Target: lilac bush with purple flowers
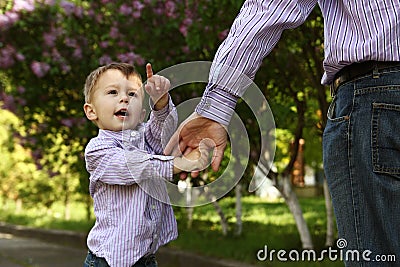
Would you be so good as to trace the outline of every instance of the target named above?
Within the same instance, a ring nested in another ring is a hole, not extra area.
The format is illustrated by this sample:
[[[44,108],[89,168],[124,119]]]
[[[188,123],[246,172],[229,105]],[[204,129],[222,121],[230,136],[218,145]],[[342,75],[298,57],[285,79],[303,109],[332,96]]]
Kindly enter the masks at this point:
[[[21,137],[21,142],[31,147],[39,167],[47,167],[52,174],[57,173],[52,164],[61,159],[56,153],[68,153],[76,158],[73,162],[65,162],[72,170],[81,174],[84,182],[87,179],[82,159],[82,148],[88,139],[95,134],[95,128],[86,120],[82,109],[83,101],[82,91],[86,76],[96,67],[115,61],[122,61],[136,65],[137,69],[144,75],[146,62],[151,62],[156,71],[178,63],[195,60],[210,60],[242,4],[242,0],[223,0],[218,2],[203,0],[134,0],[130,1],[116,0],[87,1],[79,0],[11,0],[0,2],[0,76],[8,77],[4,81],[0,78],[0,104],[16,114],[21,118],[27,133]],[[65,152],[60,148],[57,139],[61,137],[65,145],[72,148]],[[50,158],[49,151],[53,154]]]
[[[66,206],[71,196],[86,200],[90,208],[91,203],[87,193],[88,181],[82,154],[88,139],[97,133],[95,127],[87,121],[82,110],[83,100],[82,89],[87,75],[96,67],[115,61],[133,63],[145,78],[145,63],[151,62],[155,71],[183,62],[203,60],[211,61],[218,46],[228,33],[228,29],[244,0],[100,0],[96,1],[82,0],[0,0],[0,105],[16,114],[23,124],[23,132],[13,135],[22,145],[28,147],[37,169],[44,169],[52,179],[38,184],[56,188],[53,199],[64,199]],[[286,173],[290,171],[290,152],[286,150],[289,140],[294,136],[303,136],[307,144],[304,156],[318,169],[321,164],[320,137],[324,124],[321,114],[327,114],[327,90],[318,83],[323,69],[318,67],[323,59],[323,21],[320,13],[314,13],[301,30],[295,31],[283,38],[267,60],[268,67],[257,73],[256,82],[274,100],[270,102],[272,110],[276,111],[274,118],[277,126],[284,129],[285,134],[276,142],[282,146],[275,155],[275,160],[283,164],[275,164]],[[260,155],[261,134],[258,123],[244,103],[239,101],[236,110],[241,115],[251,136],[251,161],[258,162]],[[171,92],[175,103],[198,96],[203,92],[204,85]],[[22,184],[25,196],[47,196],[50,190],[46,187],[39,192],[33,190],[33,184]],[[208,173],[209,182],[220,175]],[[32,203],[43,200],[33,198]],[[6,182],[0,179],[0,186]]]

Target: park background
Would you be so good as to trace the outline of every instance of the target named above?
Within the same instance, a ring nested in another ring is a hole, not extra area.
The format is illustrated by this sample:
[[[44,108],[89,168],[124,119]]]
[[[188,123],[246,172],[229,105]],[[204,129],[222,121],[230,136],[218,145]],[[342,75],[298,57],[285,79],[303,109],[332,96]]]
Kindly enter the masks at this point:
[[[90,138],[96,135],[97,129],[84,117],[82,89],[86,76],[98,66],[117,61],[132,63],[145,78],[145,63],[151,62],[154,70],[158,71],[177,64],[194,61],[211,61],[219,45],[227,35],[230,27],[244,1],[240,0],[141,0],[122,1],[114,0],[85,1],[81,0],[2,0],[0,4],[0,151],[0,221],[37,227],[64,229],[87,232],[94,223],[91,198],[88,193],[88,175],[83,157],[84,148]],[[236,110],[245,123],[251,147],[250,163],[238,185],[222,199],[205,196],[213,203],[203,206],[191,208],[174,207],[179,226],[180,236],[169,247],[198,253],[202,255],[236,260],[264,266],[287,266],[288,262],[259,262],[255,254],[266,245],[271,249],[313,249],[320,251],[334,246],[337,236],[331,204],[322,168],[322,150],[321,141],[330,99],[328,88],[321,86],[323,50],[323,21],[319,10],[315,9],[306,22],[296,30],[287,30],[270,56],[265,59],[254,80],[268,101],[274,115],[276,129],[273,133],[276,147],[272,170],[268,170],[270,157],[260,147],[261,136],[269,133],[262,133],[253,114],[246,104],[239,100]],[[176,104],[201,95],[206,84],[191,84],[175,90],[170,94]],[[268,177],[268,186],[250,194],[247,188],[255,170],[261,178]],[[206,183],[216,180],[229,160],[236,158],[228,148],[221,172],[206,171],[201,180]],[[341,266],[341,262],[319,262],[291,263],[295,266]]]

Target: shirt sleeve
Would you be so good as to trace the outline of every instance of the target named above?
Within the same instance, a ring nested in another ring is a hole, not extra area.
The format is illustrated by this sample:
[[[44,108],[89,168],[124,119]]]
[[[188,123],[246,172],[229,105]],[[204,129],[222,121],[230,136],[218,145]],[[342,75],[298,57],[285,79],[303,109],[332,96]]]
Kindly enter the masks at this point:
[[[316,5],[317,0],[271,0],[265,1],[247,0],[243,5],[238,15],[234,21],[227,37],[218,49],[211,67],[209,77],[209,82],[206,88],[201,101],[196,108],[196,112],[203,116],[214,120],[225,125],[229,124],[230,119],[234,111],[234,107],[238,98],[242,96],[245,91],[252,81],[264,58],[268,55],[278,42],[284,30],[298,27],[303,23]],[[225,97],[227,101],[217,101],[221,97]]]
[[[150,106],[152,107],[152,111],[149,119],[146,124],[146,130],[145,134],[146,142],[154,153],[159,155],[163,155],[164,148],[173,134],[177,128],[178,121],[178,117],[176,109],[169,95],[169,101],[167,105],[163,109],[159,110],[154,110],[153,107],[154,106],[150,98]]]
[[[148,179],[158,178],[163,179],[172,180],[173,174],[173,157],[169,156],[154,156],[145,151],[139,149],[127,150],[124,149],[115,144],[113,140],[101,139],[102,140],[97,139],[90,141],[85,150],[85,157],[87,170],[90,174],[90,178],[91,184],[95,184],[95,182],[100,181],[104,183],[118,185],[131,185],[136,183],[140,183]],[[89,188],[92,194],[93,188]]]

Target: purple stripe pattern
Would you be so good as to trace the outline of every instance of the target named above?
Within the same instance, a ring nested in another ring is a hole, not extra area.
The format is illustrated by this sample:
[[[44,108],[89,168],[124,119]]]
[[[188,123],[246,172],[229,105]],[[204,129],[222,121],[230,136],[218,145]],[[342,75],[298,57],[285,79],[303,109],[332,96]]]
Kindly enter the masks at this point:
[[[202,99],[196,108],[196,112],[203,116],[214,120],[225,125],[229,124],[235,105],[231,103],[233,98],[235,104],[238,97],[242,96],[248,85],[248,81],[243,84],[241,74],[253,79],[263,60],[272,50],[279,40],[284,30],[299,27],[305,20],[318,3],[324,19],[324,74],[321,80],[322,84],[329,85],[338,71],[344,67],[353,63],[371,60],[382,61],[400,61],[400,2],[396,0],[360,0],[356,1],[344,0],[264,0],[247,0],[243,5],[231,28],[227,37],[217,50],[210,72],[209,82],[207,86]],[[228,105],[223,101],[215,101],[215,94],[227,96]]]
[[[168,202],[164,181],[173,179],[173,157],[159,155],[163,152],[162,139],[167,140],[175,130],[177,125],[177,111],[170,100],[168,107],[158,111],[152,111],[149,121],[140,125],[134,130],[125,130],[118,132],[99,130],[98,136],[90,140],[85,150],[86,167],[90,175],[89,191],[94,201],[95,224],[89,233],[87,241],[88,248],[98,257],[104,257],[111,267],[130,267],[143,256],[154,253],[161,246],[177,238],[177,224],[171,207]]]

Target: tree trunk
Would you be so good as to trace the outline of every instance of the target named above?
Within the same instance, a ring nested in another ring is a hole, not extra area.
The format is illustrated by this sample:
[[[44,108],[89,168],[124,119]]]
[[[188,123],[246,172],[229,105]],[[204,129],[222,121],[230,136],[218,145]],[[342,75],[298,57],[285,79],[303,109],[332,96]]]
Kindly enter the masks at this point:
[[[335,230],[334,221],[333,207],[332,205],[331,198],[328,187],[327,182],[325,177],[323,184],[326,211],[327,221],[327,228],[325,246],[328,247],[332,247],[334,244],[334,228]]]
[[[223,235],[226,236],[228,232],[228,225],[227,220],[224,213],[215,196],[211,195],[206,191],[205,190],[205,195],[209,198],[216,211],[220,218],[220,221]]]
[[[22,205],[23,207],[22,200],[19,198],[18,197],[15,201],[16,205],[16,213],[21,213],[22,211]]]
[[[192,179],[188,178],[185,180],[186,184],[186,201],[187,209],[186,207],[187,217],[187,229],[191,229],[193,221],[193,216],[194,208],[192,205],[193,201],[192,196],[192,187],[191,180]]]
[[[300,204],[296,195],[292,188],[290,177],[290,173],[286,172],[286,174],[279,174],[269,170],[269,172],[265,174],[266,168],[260,168],[261,172],[272,180],[274,187],[276,187],[281,194],[285,201],[287,205],[295,220],[296,226],[298,230],[302,244],[303,249],[313,249],[313,244],[310,232],[309,231],[308,226],[304,218]],[[278,176],[283,177],[279,180],[282,182],[280,187],[277,183],[278,181]]]
[[[220,217],[220,221],[223,235],[226,236],[228,232],[228,224],[225,216],[221,207],[214,197],[215,200],[212,203],[217,213]]]
[[[241,201],[242,197],[242,193],[241,188],[242,190],[242,185],[239,183],[238,183],[235,188],[236,204],[236,229],[235,234],[236,236],[240,236],[242,233],[242,203]]]
[[[191,206],[186,208],[187,216],[187,229],[191,229],[192,228],[193,218],[194,207]]]
[[[295,193],[292,188],[290,180],[290,176],[287,175],[282,177],[283,186],[279,188],[283,197],[284,197],[285,201],[289,208],[295,220],[297,228],[299,232],[303,250],[304,249],[313,249],[313,244],[311,236],[306,222],[303,215],[302,210],[297,197]]]
[[[7,194],[4,194],[2,191],[2,196],[4,196],[0,199],[2,200],[2,205],[3,209],[7,209],[8,208],[8,204],[7,197],[6,199]]]
[[[63,198],[64,210],[64,219],[66,220],[70,220],[71,216],[70,209],[70,187],[68,183],[69,181],[69,173],[66,174],[62,176],[63,180],[63,182],[62,189],[64,194],[65,194]]]
[[[70,220],[71,218],[70,205],[70,201],[68,192],[67,192],[64,199],[64,219],[66,220]]]
[[[85,201],[84,201],[85,203],[86,217],[89,222],[92,218],[92,209],[93,205],[91,196],[89,194],[85,196]]]

